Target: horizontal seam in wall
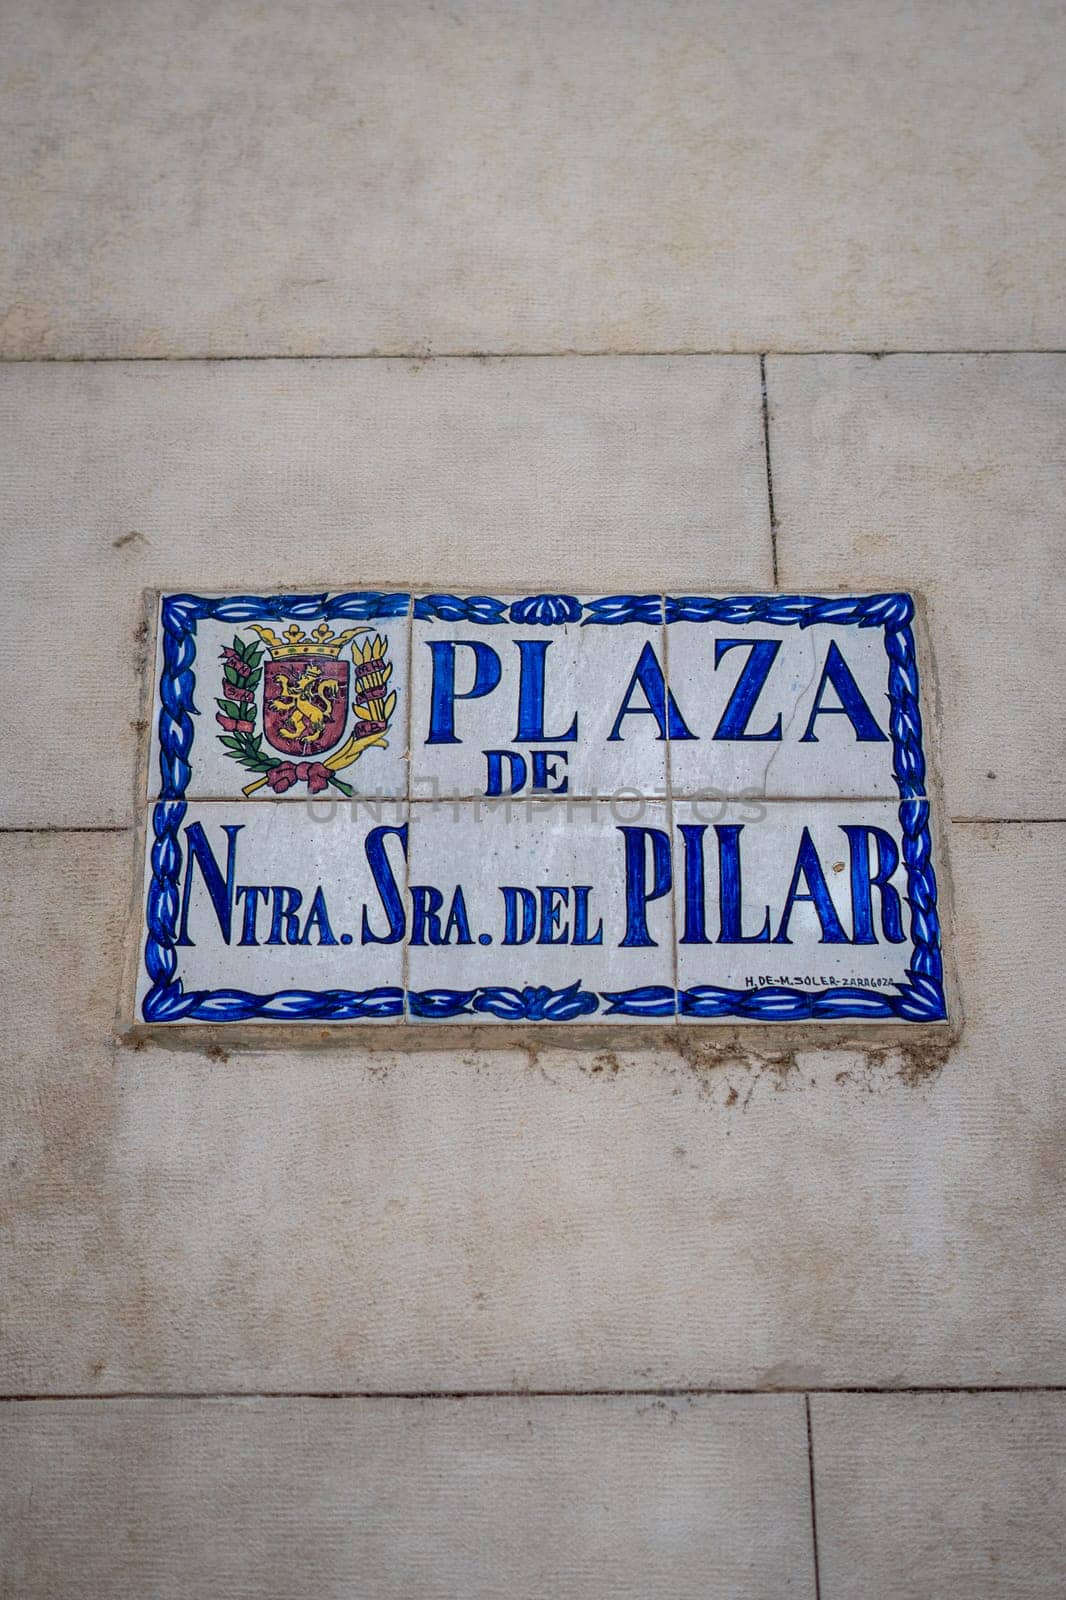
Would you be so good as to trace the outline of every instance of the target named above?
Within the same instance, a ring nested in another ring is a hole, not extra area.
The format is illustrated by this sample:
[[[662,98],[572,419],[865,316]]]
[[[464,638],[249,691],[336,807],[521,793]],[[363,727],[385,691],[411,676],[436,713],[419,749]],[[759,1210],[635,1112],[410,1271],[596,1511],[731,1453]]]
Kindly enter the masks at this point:
[[[118,834],[132,831],[133,824],[118,824],[114,825],[54,825],[32,826],[0,825],[0,834],[11,835],[92,834]]]
[[[1066,822],[1066,817],[977,817],[953,816],[949,819],[952,824],[959,825],[1061,825]]]
[[[134,823],[109,825],[52,825],[36,826],[0,825],[0,836],[86,834],[120,834],[132,832]],[[1066,824],[1066,817],[953,817],[948,819],[954,825],[996,826],[1061,825]],[[823,800],[814,800],[811,804],[823,804]],[[802,801],[807,797],[797,796],[797,800]],[[146,802],[150,805],[156,802]]]
[[[443,350],[430,352],[422,349],[373,352],[166,354],[20,356],[0,355],[0,366],[162,363],[175,364],[278,361],[350,361],[355,362],[398,361],[423,363],[438,360],[502,361],[509,360],[594,359],[626,357],[715,358],[806,357],[938,357],[1017,355],[1066,355],[1066,347],[1000,347],[923,349],[915,348],[871,349],[849,348],[801,349],[627,348],[536,350]]]
[[[1065,1384],[866,1386],[857,1385],[754,1388],[687,1386],[678,1387],[510,1389],[327,1390],[181,1390],[73,1392],[0,1395],[0,1404],[21,1404],[81,1401],[140,1401],[236,1399],[292,1400],[307,1399],[357,1400],[411,1400],[636,1398],[747,1397],[802,1395],[862,1395],[885,1396],[939,1394],[975,1394],[1066,1393]]]

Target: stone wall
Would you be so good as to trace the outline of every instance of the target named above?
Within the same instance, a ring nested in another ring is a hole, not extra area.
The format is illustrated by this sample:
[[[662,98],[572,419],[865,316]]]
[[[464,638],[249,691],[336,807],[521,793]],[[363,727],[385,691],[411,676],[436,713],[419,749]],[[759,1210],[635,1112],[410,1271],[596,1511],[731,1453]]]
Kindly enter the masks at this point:
[[[1055,135],[1064,29],[1057,5],[556,0],[42,3],[7,9],[0,46],[8,178],[0,380],[4,546],[0,894],[4,932],[0,1374],[0,1595],[118,1600],[151,1597],[803,1596],[805,1600],[1056,1600],[1066,1589],[1060,1510],[1066,1477],[1063,999],[1062,474],[1066,370]],[[375,583],[450,587],[913,588],[924,597],[939,683],[939,759],[962,1028],[950,1048],[816,1046],[789,1035],[540,1047],[354,1045],[342,1030],[251,1046],[132,1038],[119,1011],[132,924],[146,661],[144,590]]]

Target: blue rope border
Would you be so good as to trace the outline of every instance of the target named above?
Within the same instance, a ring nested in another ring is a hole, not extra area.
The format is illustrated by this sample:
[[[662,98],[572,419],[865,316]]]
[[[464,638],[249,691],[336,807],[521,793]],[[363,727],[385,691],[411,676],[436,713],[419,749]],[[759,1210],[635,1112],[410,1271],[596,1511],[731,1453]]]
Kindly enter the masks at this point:
[[[663,620],[663,598],[660,594],[616,595],[586,600],[568,594],[547,594],[523,596],[509,602],[485,595],[459,596],[450,593],[415,597],[413,613],[415,620],[460,621],[484,626],[506,624],[556,626],[577,622],[582,626],[641,622],[658,626]]]
[[[946,1015],[936,887],[925,780],[917,662],[912,630],[913,603],[909,594],[835,598],[768,595],[726,597],[619,595],[584,601],[569,595],[526,596],[510,603],[487,596],[430,595],[414,598],[415,619],[554,626],[580,621],[580,626],[683,621],[809,626],[827,624],[882,628],[889,662],[890,725],[913,947],[907,982],[891,995],[849,987],[809,991],[778,987],[738,991],[706,985],[679,991],[656,985],[598,995],[574,983],[559,991],[539,986],[408,992],[409,1015],[422,1019],[486,1015],[509,1021],[570,1021],[600,1009],[608,1016],[723,1018],[779,1022],[815,1019],[942,1020]],[[141,1006],[145,1021],[362,1020],[402,1016],[405,992],[396,986],[357,992],[290,990],[264,995],[238,990],[184,992],[175,945],[182,852],[177,834],[187,809],[184,796],[191,773],[197,623],[207,618],[233,622],[334,618],[363,621],[407,615],[410,593],[364,592],[206,598],[186,594],[164,597],[161,612],[163,659],[159,685],[160,799],[154,807],[144,962],[152,985]]]
[[[910,594],[888,593],[858,597],[834,597],[762,595],[718,598],[702,596],[666,597],[666,622],[723,622],[732,626],[758,622],[778,626],[851,625],[882,628],[889,669],[890,730],[893,750],[893,771],[900,797],[899,821],[903,838],[902,858],[907,872],[906,898],[911,910],[912,955],[905,982],[893,994],[843,987],[806,991],[784,986],[735,990],[706,985],[678,991],[678,1015],[704,1019],[729,1018],[775,1022],[820,1019],[878,1019],[923,1022],[944,1020],[946,1014],[940,932],[925,777],[918,665],[912,629],[914,606]]]
[[[161,797],[152,810],[153,835],[146,909],[147,933],[143,960],[152,984],[141,1005],[145,1022],[237,1022],[253,1020],[375,1020],[403,1014],[403,989],[385,986],[367,991],[328,991],[286,990],[264,995],[234,989],[186,992],[179,974],[176,944],[179,880],[182,858],[178,834],[187,809],[184,797],[191,773],[188,759],[194,739],[196,634],[199,620],[210,619],[236,623],[260,620],[316,621],[324,618],[366,621],[408,615],[410,594],[370,591],[345,593],[207,598],[184,594],[164,597],[161,608],[162,662],[159,684],[160,709],[157,729],[160,757]]]

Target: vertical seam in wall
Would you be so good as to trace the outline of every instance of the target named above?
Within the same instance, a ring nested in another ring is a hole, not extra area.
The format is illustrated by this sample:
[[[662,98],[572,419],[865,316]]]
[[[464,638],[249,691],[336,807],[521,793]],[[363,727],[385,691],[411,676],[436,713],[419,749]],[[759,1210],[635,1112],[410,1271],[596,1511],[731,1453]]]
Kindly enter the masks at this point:
[[[777,523],[774,500],[773,479],[769,427],[768,401],[765,354],[759,354],[762,428],[767,489],[772,565],[772,579],[774,588],[778,588]]]
[[[814,1454],[810,1399],[809,1393],[805,1393],[804,1398],[807,1441],[809,1492],[815,1600],[821,1600],[820,1570],[817,1519]]]

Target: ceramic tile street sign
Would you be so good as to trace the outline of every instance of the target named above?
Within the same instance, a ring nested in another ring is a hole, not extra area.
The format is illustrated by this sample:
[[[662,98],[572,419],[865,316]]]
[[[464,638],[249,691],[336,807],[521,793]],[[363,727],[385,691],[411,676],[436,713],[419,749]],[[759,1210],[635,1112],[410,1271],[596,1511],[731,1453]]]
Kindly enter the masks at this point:
[[[946,1009],[912,599],[907,595],[464,595],[350,591],[266,597],[163,595],[160,605],[145,831],[144,914],[135,1014],[146,1023],[372,1022],[384,1026],[460,1023],[942,1022]]]

